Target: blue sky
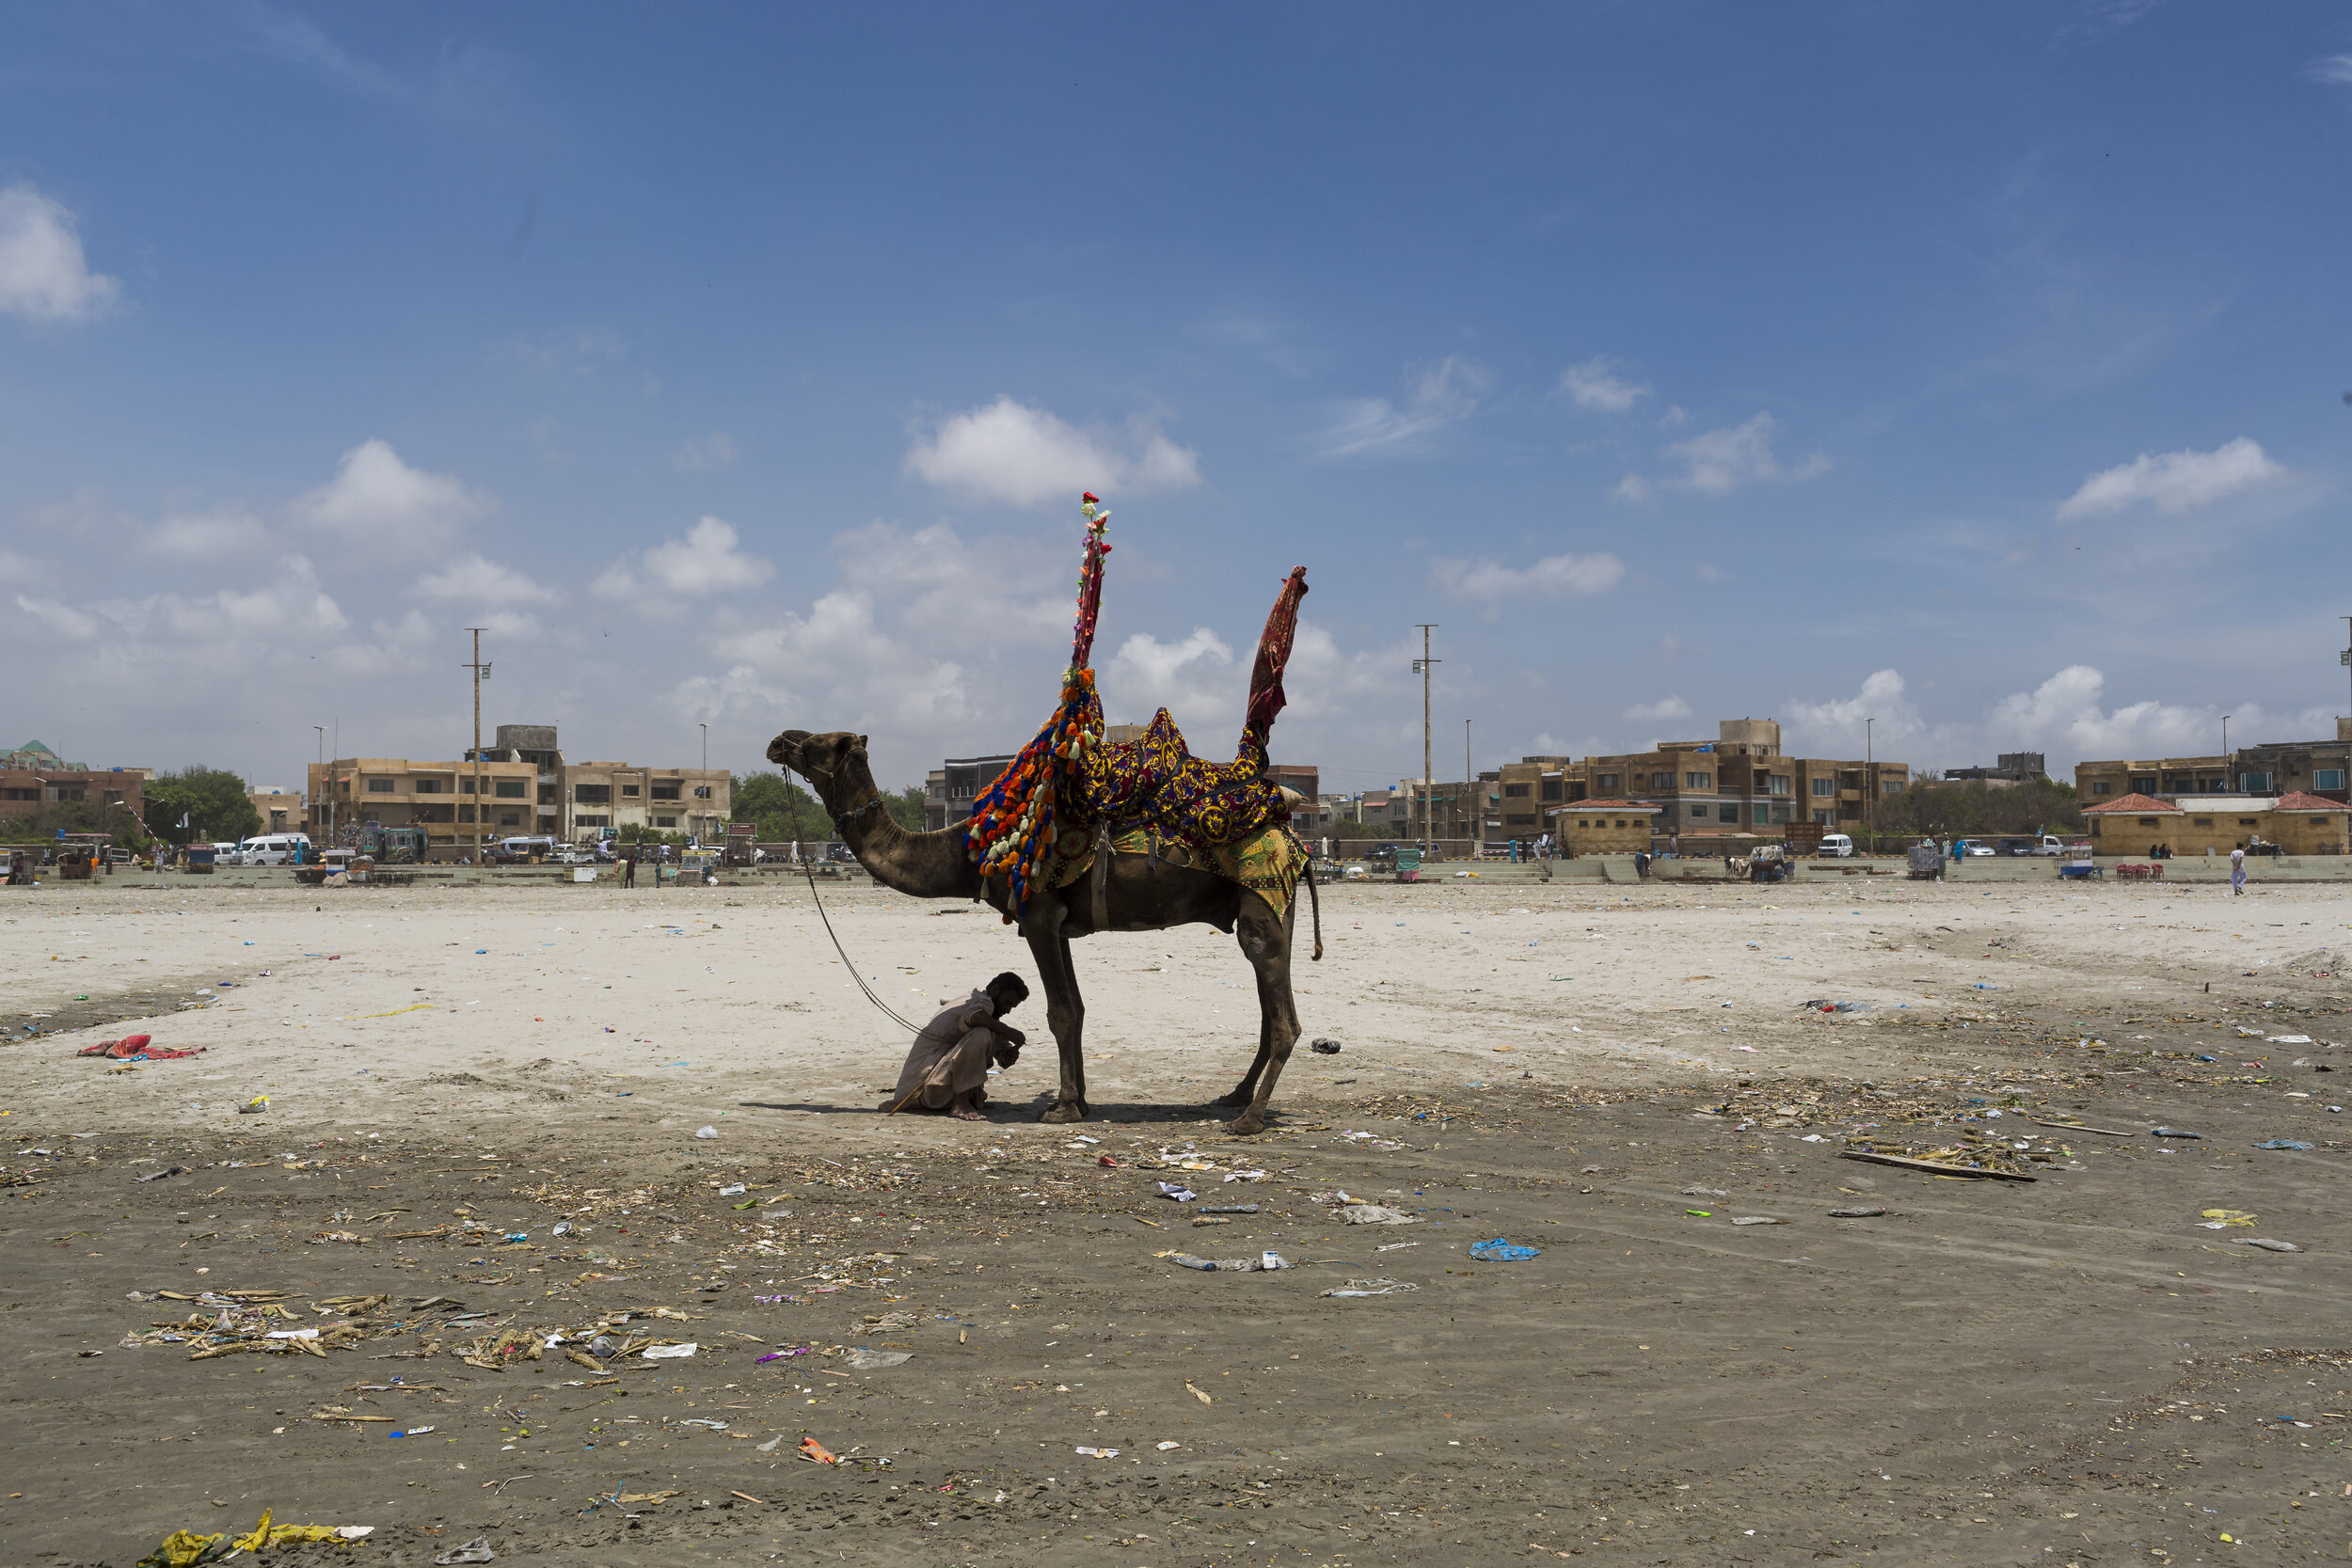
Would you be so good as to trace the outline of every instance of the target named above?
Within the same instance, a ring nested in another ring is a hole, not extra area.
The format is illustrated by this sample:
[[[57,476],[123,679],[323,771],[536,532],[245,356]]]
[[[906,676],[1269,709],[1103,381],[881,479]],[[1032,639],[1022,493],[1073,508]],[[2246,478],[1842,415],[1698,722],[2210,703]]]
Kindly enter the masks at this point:
[[[1769,714],[1807,754],[1857,754],[1870,716],[1881,752],[1924,765],[2187,751],[2323,733],[2344,708],[2345,476],[2352,447],[2352,22],[2339,7],[2157,4],[1192,8],[302,7],[246,3],[0,8],[0,643],[13,677],[0,727],[99,764],[207,762],[286,781],[337,721],[344,753],[450,756],[467,740],[466,625],[489,625],[485,721],[556,721],[573,757],[691,760],[752,767],[780,727],[868,731],[885,783],[914,782],[938,757],[1017,746],[1048,713],[1065,648],[1082,486],[1116,513],[1098,670],[1114,718],[1169,705],[1203,753],[1232,745],[1254,637],[1283,572],[1303,562],[1313,588],[1275,751],[1358,788],[1419,771],[1418,622],[1437,622],[1438,771],[1530,752],[1620,750]]]

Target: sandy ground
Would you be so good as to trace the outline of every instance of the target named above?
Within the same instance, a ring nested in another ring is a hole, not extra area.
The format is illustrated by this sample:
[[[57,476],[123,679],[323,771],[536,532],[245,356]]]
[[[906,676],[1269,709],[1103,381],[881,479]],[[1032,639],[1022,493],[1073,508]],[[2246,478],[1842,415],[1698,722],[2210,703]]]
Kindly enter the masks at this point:
[[[631,889],[556,883],[327,894],[139,878],[0,893],[0,996],[7,997],[5,1365],[9,1369],[0,1560],[131,1564],[173,1528],[248,1530],[255,1518],[375,1526],[365,1544],[274,1552],[409,1564],[486,1533],[502,1562],[1221,1562],[2297,1560],[2352,1550],[2343,1164],[2345,900],[2337,889],[1944,884],[1346,887],[1326,890],[1326,961],[1298,964],[1301,1016],[1340,1055],[1295,1054],[1265,1136],[1233,1141],[1206,1104],[1246,1068],[1257,1027],[1248,974],[1229,938],[1205,928],[1083,942],[1092,1123],[1038,1125],[1054,1077],[1041,1018],[987,1126],[875,1115],[905,1040],[852,987],[801,888]],[[1027,954],[989,911],[848,886],[826,895],[840,941],[892,1005],[916,1018]],[[300,1321],[358,1322],[346,1349],[187,1359],[187,1342],[124,1343],[236,1291],[286,1291]],[[1921,1147],[1988,1130],[2038,1138],[2034,1183],[1945,1179],[1838,1158],[1858,1129],[1900,1127]],[[626,1313],[696,1354],[581,1366],[543,1341]],[[72,1052],[135,1028],[203,1055],[114,1072]],[[1202,1275],[1154,1254],[1280,1251],[1294,1270]],[[1344,1227],[1332,1212],[1339,1190],[1413,1212],[1416,1227]],[[469,1336],[528,1329],[538,1357],[466,1363]],[[1473,1262],[1467,1246],[1500,1233],[1544,1249],[1525,1262]],[[803,1435],[888,1465],[795,1462]],[[1362,1277],[1415,1287],[1376,1298],[1323,1295]],[[1219,1227],[1191,1224],[1203,1203],[1258,1203]],[[912,1352],[892,1368],[855,1367],[855,1346]],[[2074,1117],[2128,1138],[2041,1127]],[[2211,1231],[2207,1208],[2256,1216]]]

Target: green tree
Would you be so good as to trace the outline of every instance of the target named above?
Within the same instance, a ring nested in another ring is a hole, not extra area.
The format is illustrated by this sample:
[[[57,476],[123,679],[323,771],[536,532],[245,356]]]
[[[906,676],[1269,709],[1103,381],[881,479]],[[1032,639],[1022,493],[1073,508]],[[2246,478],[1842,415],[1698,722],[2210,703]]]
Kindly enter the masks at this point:
[[[261,830],[261,816],[246,794],[246,782],[232,772],[194,765],[157,776],[145,790],[145,820],[150,832],[177,845],[197,838],[223,841],[246,838]],[[190,824],[184,831],[178,825],[185,815]]]
[[[896,792],[886,793],[883,797],[885,807],[892,819],[903,830],[918,832],[926,830],[926,792],[922,785],[909,785]]]
[[[774,843],[797,840],[813,843],[829,841],[835,836],[828,812],[803,787],[780,772],[763,771],[737,777],[733,782],[731,815],[734,821],[756,823],[760,842]]]

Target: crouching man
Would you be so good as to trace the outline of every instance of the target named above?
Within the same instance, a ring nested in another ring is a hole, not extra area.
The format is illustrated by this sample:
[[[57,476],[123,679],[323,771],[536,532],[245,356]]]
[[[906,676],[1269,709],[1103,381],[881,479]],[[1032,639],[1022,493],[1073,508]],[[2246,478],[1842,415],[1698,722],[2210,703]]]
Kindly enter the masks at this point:
[[[980,1120],[986,1101],[985,1081],[991,1065],[1009,1069],[1016,1064],[1026,1036],[1002,1020],[1028,995],[1028,988],[1019,976],[1009,972],[1001,974],[963,1002],[942,1010],[916,1037],[891,1099],[880,1107],[885,1112],[911,1111],[950,1115],[960,1119]]]

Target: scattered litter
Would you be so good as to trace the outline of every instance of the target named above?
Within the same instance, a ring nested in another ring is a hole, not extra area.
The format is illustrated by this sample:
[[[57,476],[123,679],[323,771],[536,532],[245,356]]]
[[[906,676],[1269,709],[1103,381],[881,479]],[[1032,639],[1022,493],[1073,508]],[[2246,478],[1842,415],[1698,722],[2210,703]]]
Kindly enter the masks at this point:
[[[721,1187],[718,1192],[718,1196],[735,1196],[744,1195],[747,1186],[741,1182],[739,1182]]]
[[[650,1346],[640,1353],[643,1357],[648,1359],[660,1359],[692,1357],[699,1348],[697,1342],[685,1342],[677,1344]]]
[[[850,1367],[859,1370],[878,1370],[900,1365],[912,1359],[913,1352],[873,1350],[865,1348],[852,1348],[845,1353],[844,1358]]]
[[[2309,1142],[2280,1138],[2275,1138],[2253,1146],[2258,1148],[2279,1150],[2310,1150],[2313,1146]]]
[[[1292,1268],[1293,1266],[1281,1254],[1272,1251],[1263,1251],[1258,1265],[1260,1270],[1269,1272]]]
[[[2165,1138],[2201,1139],[2201,1133],[2190,1131],[2179,1130],[2160,1126],[2152,1130],[2151,1136]]]
[[[1730,1223],[1736,1226],[1780,1225],[1788,1222],[1777,1218],[1761,1216],[1734,1217]]]
[[[1196,1386],[1190,1380],[1186,1380],[1184,1386],[1200,1402],[1205,1406],[1214,1404],[1212,1397]]]
[[[1179,1184],[1160,1180],[1156,1185],[1160,1196],[1177,1202],[1185,1202],[1194,1200],[1197,1196],[1193,1191]]]
[[[1483,1261],[1515,1261],[1531,1259],[1540,1255],[1542,1249],[1510,1243],[1505,1238],[1499,1236],[1489,1241],[1475,1244],[1470,1249],[1471,1257]]]
[[[1681,1190],[1680,1196],[1721,1198],[1729,1196],[1724,1190],[1707,1188],[1698,1184]]]
[[[2273,1252],[2287,1253],[2299,1252],[2303,1249],[2296,1243],[2270,1238],[2237,1238],[2238,1243],[2255,1247]]]
[[[697,1130],[693,1135],[698,1139],[714,1139],[720,1135],[715,1127],[707,1125]]]
[[[1695,1217],[1712,1217],[1712,1212],[1699,1209],[1685,1209],[1686,1215]]]
[[[1344,1223],[1351,1225],[1399,1225],[1422,1223],[1420,1217],[1391,1207],[1367,1204],[1350,1204],[1343,1209]]]
[[[1383,1278],[1347,1279],[1342,1285],[1320,1292],[1321,1297],[1354,1298],[1380,1296],[1415,1291],[1419,1288],[1416,1284]]]
[[[485,1536],[477,1538],[437,1557],[433,1560],[439,1565],[472,1564],[489,1563],[495,1560],[495,1555]]]
[[[2307,1045],[2312,1043],[2312,1037],[2307,1035],[2278,1035],[2268,1037],[2268,1043],[2287,1045]]]
[[[756,1446],[755,1451],[766,1453],[773,1451],[782,1442],[782,1435],[780,1434],[767,1442]]]
[[[1835,1209],[1828,1212],[1829,1217],[1847,1218],[1879,1217],[1885,1215],[1887,1212],[1883,1206],[1863,1206]]]
[[[1082,1446],[1074,1449],[1076,1455],[1107,1459],[1116,1459],[1121,1450],[1115,1448],[1101,1449]]]
[[[270,1107],[269,1095],[263,1094],[255,1097],[246,1104],[237,1107],[237,1115],[254,1115],[267,1112]]]
[[[1245,1204],[1204,1206],[1200,1212],[1204,1215],[1237,1214],[1253,1214],[1260,1212],[1260,1205],[1255,1203]]]
[[[1336,1054],[1342,1052],[1341,1042],[1327,1038],[1316,1038],[1311,1042],[1311,1049],[1314,1053],[1328,1054]]]
[[[1182,1267],[1205,1272],[1256,1272],[1267,1266],[1260,1259],[1206,1259],[1185,1252],[1172,1251],[1157,1255]],[[1287,1263],[1277,1263],[1274,1267],[1290,1267]],[[1266,1253],[1265,1257],[1279,1256]]]
[[[437,1430],[435,1426],[428,1425],[402,1430],[396,1430],[388,1433],[389,1437],[396,1439],[431,1433]]]
[[[2236,1226],[2250,1226],[2255,1223],[2256,1216],[2253,1212],[2219,1208],[2201,1210],[2201,1218],[2207,1223],[2201,1227],[2217,1229]]]
[[[1180,1443],[1173,1441],[1162,1441],[1156,1444],[1158,1451],[1168,1451],[1183,1447]]]
[[[187,1173],[188,1167],[176,1165],[136,1178],[135,1182],[146,1183],[170,1177]]]
[[[838,1465],[843,1462],[812,1436],[803,1438],[799,1445],[800,1455],[803,1459],[829,1465]]]

